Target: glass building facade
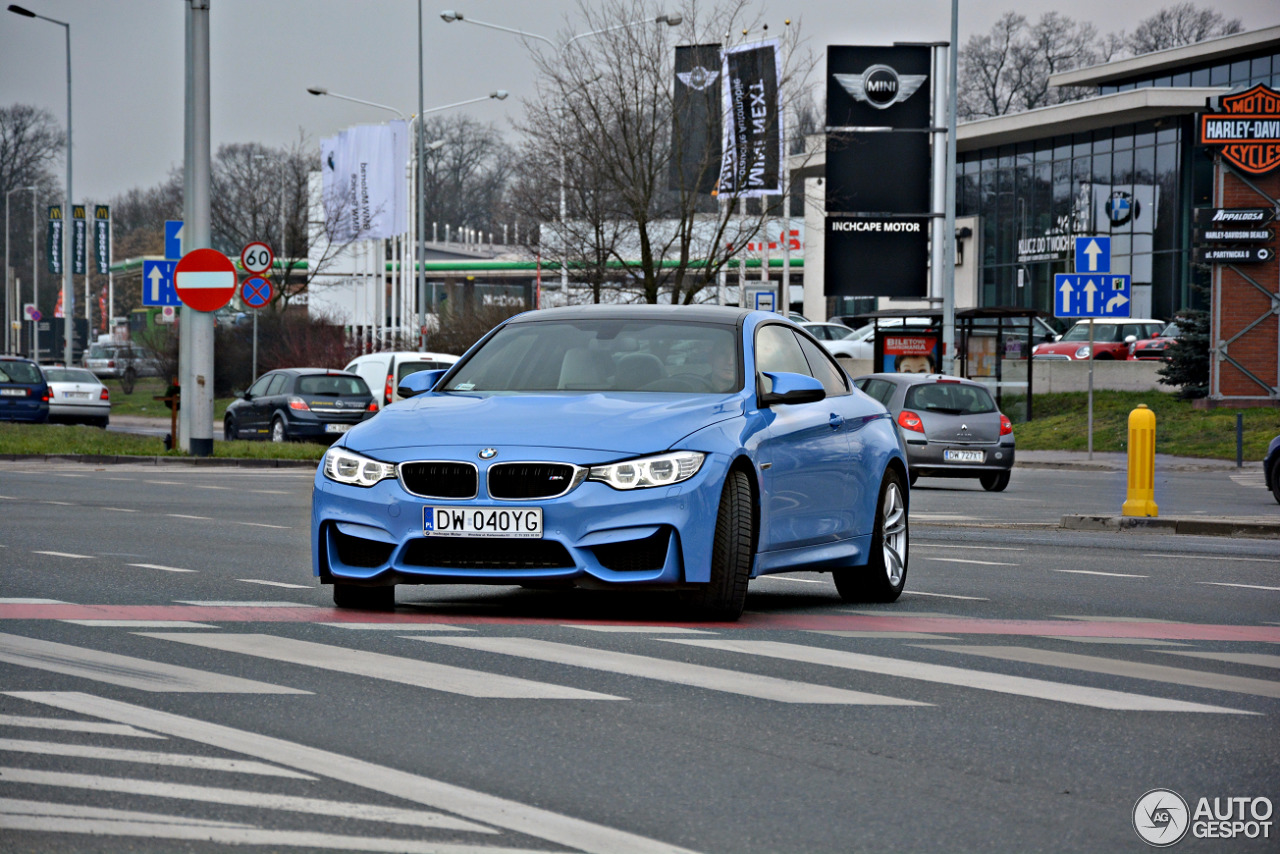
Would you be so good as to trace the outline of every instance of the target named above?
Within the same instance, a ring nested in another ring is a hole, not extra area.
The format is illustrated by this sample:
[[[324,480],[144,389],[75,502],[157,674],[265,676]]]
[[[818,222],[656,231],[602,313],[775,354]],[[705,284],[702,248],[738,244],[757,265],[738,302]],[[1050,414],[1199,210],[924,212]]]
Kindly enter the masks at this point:
[[[1074,236],[1101,235],[1112,237],[1112,272],[1131,274],[1134,286],[1134,313],[1169,319],[1177,309],[1202,303],[1194,284],[1207,285],[1207,273],[1191,264],[1191,223],[1194,208],[1212,205],[1212,154],[1196,145],[1195,116],[1177,115],[1151,121],[962,152],[957,157],[957,215],[981,217],[978,305],[1027,307],[1053,315],[1053,275],[1072,271]],[[1099,95],[1155,86],[1228,86],[1243,89],[1261,82],[1280,89],[1280,55],[1271,50],[1260,55],[1130,79],[1100,87]]]

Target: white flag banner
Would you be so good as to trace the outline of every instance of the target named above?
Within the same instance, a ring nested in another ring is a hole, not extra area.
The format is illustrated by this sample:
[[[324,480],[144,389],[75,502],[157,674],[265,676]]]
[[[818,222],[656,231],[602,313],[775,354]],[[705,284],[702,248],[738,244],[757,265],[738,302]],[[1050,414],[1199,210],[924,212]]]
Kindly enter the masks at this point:
[[[398,129],[388,125],[361,125],[346,129],[337,136],[322,141],[323,176],[323,196],[330,239],[335,242],[387,238],[406,231],[404,168],[407,158],[407,133],[402,122],[396,122]]]

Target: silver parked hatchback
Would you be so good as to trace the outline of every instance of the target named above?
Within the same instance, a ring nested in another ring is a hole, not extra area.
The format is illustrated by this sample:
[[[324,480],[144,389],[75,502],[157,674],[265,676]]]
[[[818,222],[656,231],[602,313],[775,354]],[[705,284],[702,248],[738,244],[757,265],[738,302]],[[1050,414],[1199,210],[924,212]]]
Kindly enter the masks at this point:
[[[1011,421],[999,411],[987,388],[978,382],[940,374],[878,373],[857,377],[854,384],[862,391],[881,402],[895,418],[905,443],[911,484],[919,477],[978,478],[986,491],[1003,491],[1008,484],[1014,459],[1015,445]]]

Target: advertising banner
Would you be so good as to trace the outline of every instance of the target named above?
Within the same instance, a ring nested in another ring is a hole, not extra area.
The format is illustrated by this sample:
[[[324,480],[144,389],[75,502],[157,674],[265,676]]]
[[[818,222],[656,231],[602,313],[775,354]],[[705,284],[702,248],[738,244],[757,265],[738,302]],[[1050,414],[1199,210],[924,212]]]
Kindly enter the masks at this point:
[[[404,121],[397,121],[387,125],[361,125],[346,129],[336,136],[322,140],[322,194],[326,215],[326,230],[331,241],[344,243],[356,240],[387,238],[407,231],[405,179],[404,168],[409,159],[408,133]]]
[[[87,230],[86,211],[84,205],[73,205],[72,209],[73,215],[72,250],[73,266],[72,270],[73,274],[81,275],[86,273],[87,265],[87,241],[88,237]]]
[[[668,189],[699,194],[711,194],[716,188],[717,159],[722,132],[719,78],[722,65],[719,44],[676,46],[674,67],[675,75],[673,99],[672,150]]]
[[[899,217],[901,218],[828,216],[825,221],[824,255],[826,296],[879,296],[921,298],[927,293],[929,217]]]
[[[929,126],[930,108],[930,87],[927,83],[932,65],[929,46],[827,46],[827,126],[833,128],[888,127],[898,129],[925,128]]]
[[[784,139],[778,87],[782,74],[776,40],[729,49],[724,54],[721,85],[723,118],[721,167],[718,188],[719,194],[752,197],[781,193]]]
[[[882,340],[882,362],[878,370],[886,372],[921,373],[934,373],[939,360],[938,347],[939,337],[935,334],[914,334],[906,332],[883,333]]]
[[[96,205],[95,209],[94,230],[94,252],[97,271],[100,275],[108,275],[110,266],[110,216],[109,207],[105,205]]]
[[[63,253],[63,228],[62,209],[60,205],[55,205],[48,208],[49,217],[46,233],[46,254],[48,270],[51,274],[62,275]]]

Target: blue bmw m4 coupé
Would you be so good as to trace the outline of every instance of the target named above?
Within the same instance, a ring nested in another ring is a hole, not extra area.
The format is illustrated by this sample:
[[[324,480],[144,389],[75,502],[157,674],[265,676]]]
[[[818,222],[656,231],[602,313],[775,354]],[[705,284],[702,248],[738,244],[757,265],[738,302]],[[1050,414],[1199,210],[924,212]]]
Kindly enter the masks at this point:
[[[313,570],[341,608],[393,608],[395,585],[453,583],[673,589],[705,619],[735,620],[741,615],[750,578],[792,570],[831,572],[839,595],[848,600],[894,602],[904,588],[908,554],[908,471],[898,430],[884,407],[855,388],[842,369],[805,331],[775,313],[698,306],[590,306],[535,311],[512,318],[494,329],[449,370],[412,373],[400,383],[403,400],[353,428],[328,450],[315,476],[312,517]]]

